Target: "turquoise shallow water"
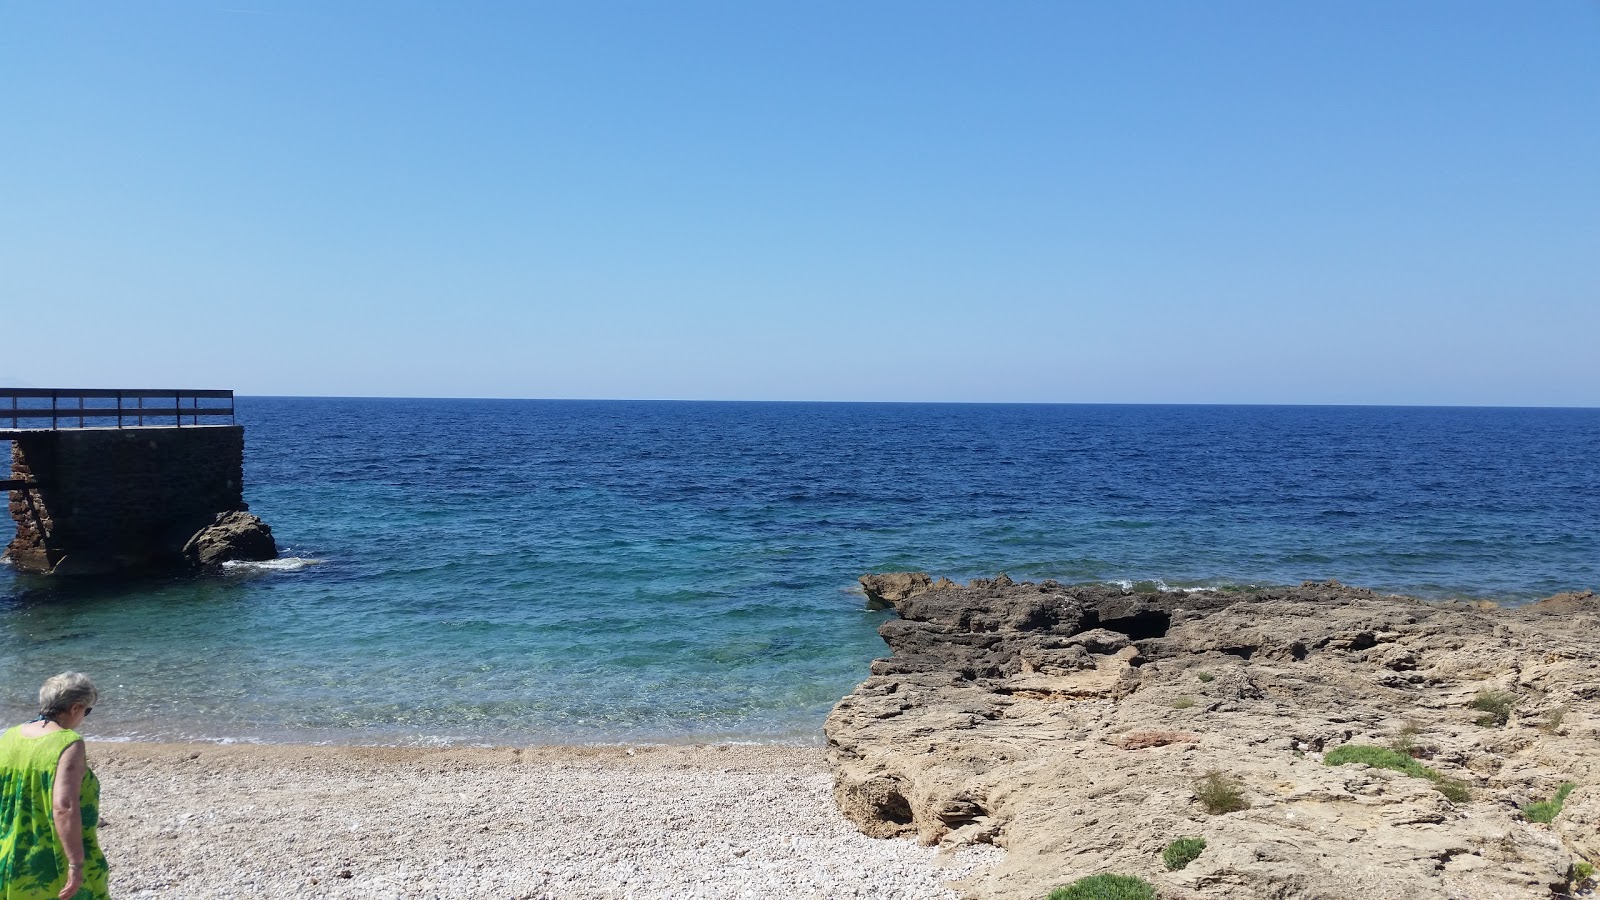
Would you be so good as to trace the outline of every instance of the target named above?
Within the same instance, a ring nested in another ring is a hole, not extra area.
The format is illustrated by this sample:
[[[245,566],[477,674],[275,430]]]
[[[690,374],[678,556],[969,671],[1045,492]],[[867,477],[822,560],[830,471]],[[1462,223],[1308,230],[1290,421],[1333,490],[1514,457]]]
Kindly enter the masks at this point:
[[[1513,603],[1600,581],[1600,410],[485,401],[241,398],[240,419],[247,427],[247,500],[272,526],[290,562],[213,578],[61,584],[0,573],[0,713],[21,718],[41,677],[68,667],[92,672],[106,689],[94,721],[99,736],[373,743],[552,741],[817,740],[822,716],[884,650],[874,630],[887,614],[868,610],[853,581],[861,572],[918,568],[960,579],[1007,570],[1014,578],[1137,582],[1141,588],[1267,584],[1327,578],[1425,596],[1495,597]]]

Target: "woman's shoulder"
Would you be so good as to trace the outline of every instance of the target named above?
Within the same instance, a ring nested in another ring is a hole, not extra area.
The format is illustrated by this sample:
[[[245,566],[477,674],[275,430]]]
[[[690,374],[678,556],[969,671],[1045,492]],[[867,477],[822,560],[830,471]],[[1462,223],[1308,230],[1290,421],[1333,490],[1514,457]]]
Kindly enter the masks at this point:
[[[85,742],[81,734],[71,729],[61,729],[45,733],[39,740],[52,746],[64,750],[76,744],[81,745]]]
[[[20,754],[31,757],[40,752],[55,754],[74,744],[84,741],[82,736],[75,731],[68,729],[53,730],[33,735],[29,735],[22,724],[10,728],[0,735],[0,750],[5,750],[7,755]]]
[[[16,766],[26,755],[26,745],[22,736],[21,725],[6,729],[0,736],[0,768],[10,768]]]

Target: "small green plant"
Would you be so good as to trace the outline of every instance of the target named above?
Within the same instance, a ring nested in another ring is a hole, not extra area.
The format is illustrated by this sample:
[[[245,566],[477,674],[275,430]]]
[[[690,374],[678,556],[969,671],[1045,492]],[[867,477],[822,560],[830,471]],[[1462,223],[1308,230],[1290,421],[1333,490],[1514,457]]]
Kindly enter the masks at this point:
[[[1412,777],[1422,778],[1432,782],[1435,789],[1453,803],[1465,802],[1471,799],[1471,788],[1465,781],[1447,777],[1406,754],[1392,749],[1368,745],[1346,744],[1326,754],[1323,760],[1327,766],[1335,766],[1358,763],[1399,772]]]
[[[1206,840],[1202,837],[1180,837],[1167,845],[1164,849],[1162,855],[1163,862],[1168,870],[1180,870],[1199,857],[1206,846]]]
[[[1564,802],[1577,786],[1571,782],[1565,782],[1560,785],[1554,797],[1550,800],[1531,802],[1522,807],[1523,816],[1530,822],[1543,823],[1549,824],[1559,814],[1563,807]]]
[[[1469,703],[1469,707],[1485,714],[1476,719],[1475,723],[1481,726],[1503,726],[1508,722],[1511,712],[1517,704],[1517,698],[1511,694],[1490,689],[1486,689],[1479,692]]]
[[[1594,875],[1594,866],[1588,862],[1580,860],[1573,863],[1569,877],[1569,881],[1574,885],[1581,885],[1591,880]]]
[[[1174,709],[1180,710],[1192,708],[1195,704],[1194,698],[1186,696],[1181,696],[1172,700],[1171,705]]]
[[[1209,683],[1213,681],[1215,676],[1211,673],[1207,672],[1200,672],[1197,676],[1198,680],[1203,683]]]
[[[1556,707],[1547,713],[1545,720],[1540,727],[1545,733],[1553,735],[1558,733],[1563,724],[1568,709],[1564,704]]]
[[[1153,886],[1144,880],[1136,877],[1111,874],[1101,874],[1080,879],[1068,885],[1057,887],[1049,893],[1047,900],[1156,900],[1156,894]]]
[[[1416,745],[1415,736],[1420,733],[1420,727],[1415,721],[1409,721],[1398,730],[1396,736],[1390,741],[1390,749],[1405,756],[1414,756]]]
[[[1327,753],[1324,758],[1325,765],[1336,766],[1355,763],[1365,764],[1373,767],[1393,770],[1417,777],[1427,777],[1424,773],[1428,768],[1409,756],[1399,753],[1392,749],[1368,745],[1346,744]]]
[[[1212,771],[1194,782],[1195,794],[1208,813],[1216,815],[1248,808],[1249,804],[1244,795],[1242,783],[1238,779],[1219,771]]]
[[[1434,788],[1453,804],[1458,804],[1470,801],[1472,797],[1471,790],[1469,783],[1461,779],[1442,776],[1432,779]]]

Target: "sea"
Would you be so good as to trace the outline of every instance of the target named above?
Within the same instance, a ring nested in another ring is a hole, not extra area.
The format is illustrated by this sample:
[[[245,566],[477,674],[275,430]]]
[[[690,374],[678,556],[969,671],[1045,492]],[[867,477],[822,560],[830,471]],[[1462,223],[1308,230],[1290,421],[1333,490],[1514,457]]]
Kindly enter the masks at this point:
[[[1600,409],[474,400],[239,397],[238,419],[246,428],[246,501],[273,527],[283,558],[207,576],[54,582],[0,566],[0,710],[12,722],[30,717],[39,681],[63,669],[88,671],[103,689],[87,731],[98,739],[418,745],[669,743],[713,741],[819,743],[825,713],[887,652],[875,630],[893,613],[870,608],[856,581],[865,572],[915,570],[962,580],[1005,572],[1015,579],[1118,584],[1135,591],[1234,590],[1331,579],[1393,593],[1520,604],[1564,590],[1600,588]]]

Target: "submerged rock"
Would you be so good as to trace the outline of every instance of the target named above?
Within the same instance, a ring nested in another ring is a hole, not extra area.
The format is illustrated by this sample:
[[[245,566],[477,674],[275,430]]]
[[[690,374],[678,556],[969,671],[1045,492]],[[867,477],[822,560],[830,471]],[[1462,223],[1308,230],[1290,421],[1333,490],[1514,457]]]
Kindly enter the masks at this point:
[[[270,527],[257,516],[243,511],[218,513],[213,522],[197,532],[185,544],[182,550],[182,557],[192,565],[203,568],[217,566],[224,562],[238,560],[259,561],[277,558],[277,550]]]
[[[1003,864],[963,886],[971,897],[1036,900],[1055,886],[1102,871],[1139,875],[1171,898],[1546,898],[1567,887],[1574,862],[1600,862],[1595,797],[1600,781],[1600,605],[1581,593],[1523,610],[1427,602],[1328,583],[1246,593],[1149,593],[984,579],[961,587],[902,572],[868,579],[900,614],[879,629],[892,654],[872,663],[871,676],[836,706],[824,725],[839,807],[869,835],[914,834],[927,843],[993,842],[1010,850]],[[1375,746],[1408,772],[1354,763],[1328,767],[1322,755],[1346,744]],[[1528,822],[1520,807],[1553,796],[1564,781],[1580,785],[1551,826]],[[1160,857],[1165,844],[1184,836],[1204,836],[1206,851],[1181,871],[1166,871]],[[1199,783],[1212,772],[1239,790],[1235,811],[1210,815]],[[1484,708],[1510,704],[1502,725]]]

